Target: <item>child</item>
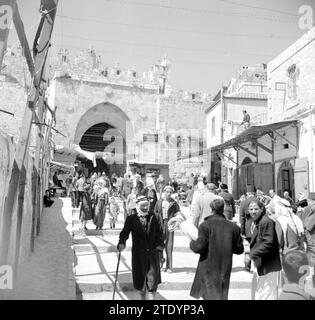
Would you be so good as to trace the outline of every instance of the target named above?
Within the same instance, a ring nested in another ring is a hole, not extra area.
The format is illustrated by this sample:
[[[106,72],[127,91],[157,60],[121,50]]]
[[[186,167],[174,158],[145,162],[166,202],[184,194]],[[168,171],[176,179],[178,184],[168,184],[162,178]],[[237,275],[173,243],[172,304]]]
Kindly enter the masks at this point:
[[[110,227],[111,229],[115,229],[115,224],[117,221],[117,217],[120,211],[119,205],[116,202],[114,197],[111,197],[110,200],[109,209],[109,213]]]
[[[307,257],[305,253],[298,250],[293,250],[287,252],[283,257],[283,263],[282,261],[283,268],[287,282],[283,287],[280,295],[279,300],[314,300],[315,298],[310,295],[311,294],[306,293],[304,289],[305,273],[308,272],[308,261]]]

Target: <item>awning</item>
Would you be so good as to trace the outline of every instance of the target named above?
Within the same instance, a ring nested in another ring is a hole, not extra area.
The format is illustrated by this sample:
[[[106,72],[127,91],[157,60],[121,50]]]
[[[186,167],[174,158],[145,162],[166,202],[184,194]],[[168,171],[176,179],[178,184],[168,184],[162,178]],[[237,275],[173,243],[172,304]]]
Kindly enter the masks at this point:
[[[71,147],[66,147],[59,145],[56,146],[54,152],[54,161],[69,164],[75,163],[75,160],[79,160],[83,161],[87,159],[93,162],[93,166],[95,167],[97,166],[96,159],[101,159],[106,160],[109,164],[113,163],[116,159],[123,159],[123,154],[119,154],[117,153],[113,154],[109,152],[98,152],[100,151],[92,152],[84,150],[78,145],[75,144]]]
[[[73,173],[75,171],[75,167],[70,165],[68,165],[61,163],[53,161],[50,162],[50,167],[51,171],[61,170],[62,171],[66,173]]]
[[[245,143],[252,140],[255,140],[267,134],[272,133],[279,129],[289,126],[296,126],[298,122],[298,120],[290,120],[288,121],[283,121],[275,123],[271,123],[266,125],[258,126],[253,126],[246,130],[241,133],[234,138],[227,141],[219,145],[217,145],[211,148],[211,152],[217,152],[222,150],[231,148],[238,145]]]

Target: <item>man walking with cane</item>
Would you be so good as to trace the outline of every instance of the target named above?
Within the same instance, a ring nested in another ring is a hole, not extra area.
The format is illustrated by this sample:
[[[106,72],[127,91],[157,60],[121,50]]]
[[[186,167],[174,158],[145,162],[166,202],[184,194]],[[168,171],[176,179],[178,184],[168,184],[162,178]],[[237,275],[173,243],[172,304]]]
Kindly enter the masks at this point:
[[[149,202],[145,196],[139,196],[136,201],[136,209],[133,209],[133,213],[127,217],[123,229],[120,234],[117,248],[119,252],[125,249],[126,241],[129,237],[130,231],[132,235],[132,271],[134,288],[140,292],[140,300],[145,300],[147,290],[149,300],[154,300],[158,285],[161,281],[160,266],[160,261],[163,249],[163,231],[156,217],[153,213],[149,213]]]

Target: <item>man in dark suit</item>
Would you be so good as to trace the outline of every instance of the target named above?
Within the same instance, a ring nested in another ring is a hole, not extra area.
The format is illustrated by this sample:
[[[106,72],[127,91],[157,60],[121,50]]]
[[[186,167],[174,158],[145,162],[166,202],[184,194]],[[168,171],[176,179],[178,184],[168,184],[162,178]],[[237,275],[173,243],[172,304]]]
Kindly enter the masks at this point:
[[[174,232],[170,232],[168,229],[168,221],[172,218],[179,212],[180,212],[180,208],[178,204],[171,196],[174,190],[171,186],[166,186],[164,189],[165,199],[161,199],[157,201],[154,211],[163,230],[163,234],[165,246],[166,256],[166,270],[168,273],[172,273],[173,262],[172,258],[174,238]],[[165,269],[161,270],[165,272]],[[164,258],[161,260],[164,261]]]
[[[256,285],[253,286],[252,291],[255,296],[255,300],[276,300],[278,296],[277,278],[278,274],[277,272],[281,270],[281,265],[278,240],[275,227],[275,222],[266,215],[266,209],[262,202],[257,199],[250,201],[248,210],[251,216],[253,222],[254,228],[250,244],[250,257],[253,261],[257,270],[258,277]]]
[[[247,198],[243,201],[242,201],[240,205],[239,220],[240,218],[241,232],[242,236],[246,239],[248,243],[250,243],[252,235],[252,222],[253,222],[249,213],[248,210],[249,203],[254,199],[256,199],[256,190],[255,186],[251,185],[247,185]],[[250,260],[248,252],[245,252],[244,256],[244,260],[245,266],[246,271],[250,272],[251,268],[251,260]]]
[[[190,295],[198,299],[201,297],[206,300],[227,300],[232,266],[232,260],[233,254],[242,254],[244,250],[243,244],[243,240],[240,233],[240,228],[235,224],[227,220],[224,215],[224,199],[218,198],[212,201],[210,205],[213,214],[205,218],[205,221],[199,226],[198,233],[198,238],[190,243],[190,248],[196,253],[200,254],[197,270],[191,290]]]

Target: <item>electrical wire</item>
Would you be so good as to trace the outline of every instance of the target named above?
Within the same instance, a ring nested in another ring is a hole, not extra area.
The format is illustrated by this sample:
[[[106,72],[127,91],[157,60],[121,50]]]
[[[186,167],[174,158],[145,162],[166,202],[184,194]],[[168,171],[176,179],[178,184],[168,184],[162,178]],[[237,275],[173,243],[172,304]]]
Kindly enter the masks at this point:
[[[291,13],[276,9],[274,9],[263,7],[254,6],[243,4],[228,0],[218,0],[218,1],[230,4],[237,6],[245,7],[248,8],[261,10],[278,13],[285,15],[288,15],[292,17],[298,18],[300,16],[297,14]]]
[[[218,11],[203,9],[192,8],[172,6],[167,5],[155,4],[145,3],[137,1],[133,1],[127,0],[129,1],[106,0],[106,2],[111,2],[116,4],[123,3],[127,5],[134,5],[147,7],[160,8],[187,12],[194,13],[192,12],[210,15],[236,16],[254,19],[259,19],[287,23],[296,23],[296,19],[295,17],[283,19],[283,17],[266,15],[262,15],[246,14],[239,12],[229,12],[225,10],[223,11]]]
[[[254,56],[271,57],[275,56],[272,54],[250,53],[240,53],[242,52],[236,53],[237,52],[232,53],[227,51],[218,50],[196,49],[190,48],[186,48],[174,46],[168,46],[170,45],[164,46],[155,44],[141,43],[134,43],[123,41],[116,41],[108,40],[96,39],[86,38],[78,36],[70,35],[62,35],[65,37],[93,42],[98,42],[115,44],[139,46],[144,47],[150,47],[161,48],[166,49],[164,48],[183,51],[196,52],[200,52],[213,53],[234,55],[243,56]],[[60,34],[56,34],[56,36],[61,36]]]
[[[123,26],[137,28],[155,30],[169,31],[181,33],[190,33],[206,35],[228,36],[239,37],[261,38],[270,39],[285,39],[292,40],[296,38],[287,36],[265,35],[245,34],[237,33],[215,32],[196,30],[182,29],[166,27],[158,27],[145,25],[141,25],[119,22],[107,21],[103,20],[93,19],[78,17],[72,17],[64,15],[56,15],[59,17],[65,19],[83,21],[90,22],[94,22],[102,24],[118,25]]]

